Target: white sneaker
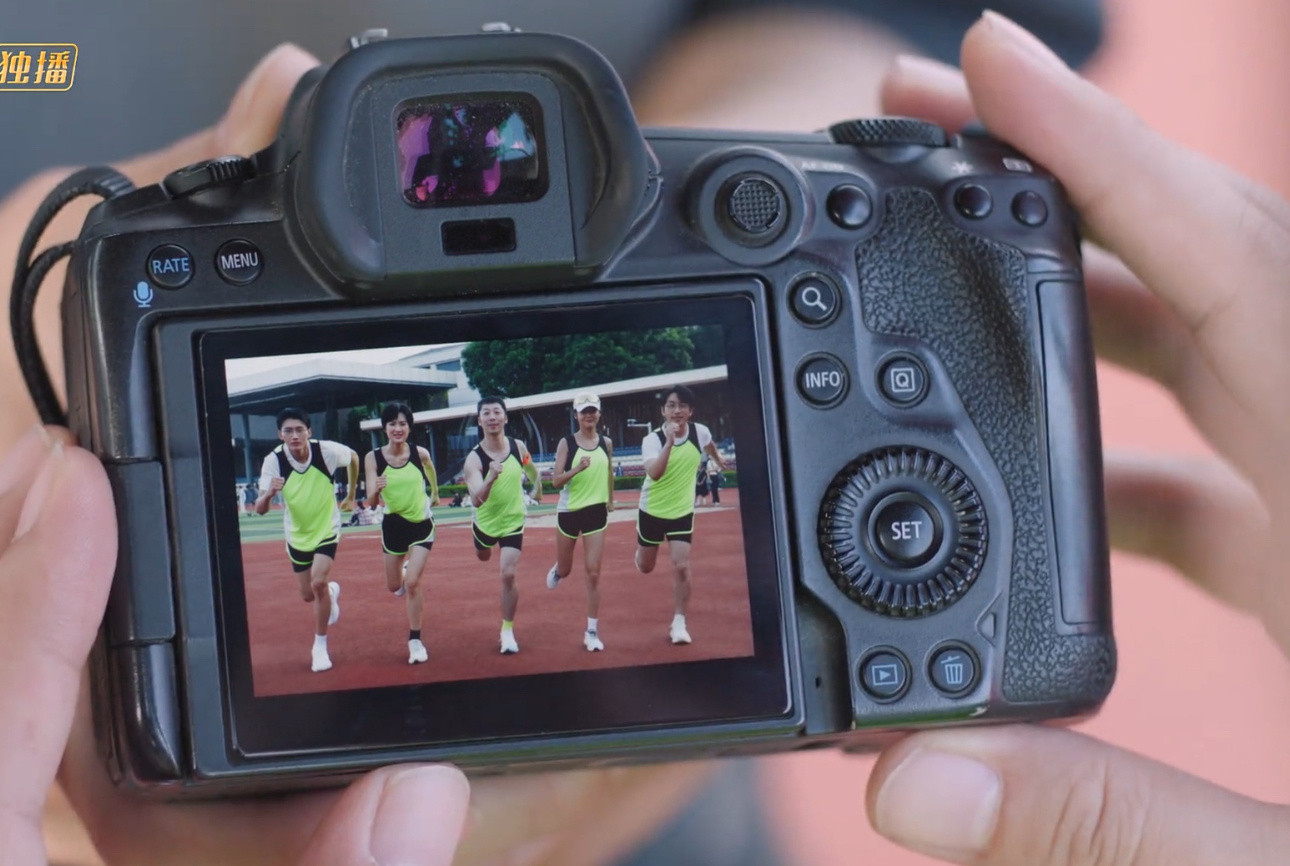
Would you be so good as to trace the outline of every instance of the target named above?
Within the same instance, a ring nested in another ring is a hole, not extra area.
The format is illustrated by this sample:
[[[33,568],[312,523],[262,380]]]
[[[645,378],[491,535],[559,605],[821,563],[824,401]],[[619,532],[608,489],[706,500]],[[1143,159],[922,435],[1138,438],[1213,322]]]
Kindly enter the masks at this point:
[[[421,639],[413,639],[408,641],[409,653],[408,663],[413,664],[422,663],[428,661],[428,652]]]
[[[604,644],[599,638],[597,632],[587,630],[584,634],[584,645],[587,651],[592,652],[600,651],[604,650]]]
[[[558,573],[558,563],[551,567],[546,576],[546,584],[547,588],[552,590],[556,588],[561,579]]]
[[[326,646],[315,646],[312,650],[312,661],[311,670],[314,672],[321,672],[331,669],[332,665]]]
[[[328,588],[331,600],[331,609],[328,624],[330,626],[335,624],[338,620],[340,616],[340,609],[338,604],[338,600],[340,593],[340,587],[338,583],[333,581],[328,583]]]
[[[670,628],[669,636],[672,644],[690,644],[692,641],[687,629],[684,624],[674,622]]]
[[[513,630],[502,630],[500,633],[500,650],[501,654],[514,654],[519,652],[518,644],[514,636]]]

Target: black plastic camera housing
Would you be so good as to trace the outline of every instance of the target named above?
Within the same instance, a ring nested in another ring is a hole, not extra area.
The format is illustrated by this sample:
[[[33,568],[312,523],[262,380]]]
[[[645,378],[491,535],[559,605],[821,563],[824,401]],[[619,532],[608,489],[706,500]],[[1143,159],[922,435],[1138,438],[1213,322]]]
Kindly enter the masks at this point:
[[[501,33],[368,43],[302,80],[272,148],[187,168],[161,182],[98,205],[75,247],[63,298],[68,409],[75,434],[104,461],[116,493],[122,548],[93,678],[98,732],[117,781],[164,795],[257,791],[316,785],[392,761],[449,759],[478,772],[781,751],[827,744],[863,750],[915,727],[1086,716],[1102,702],[1115,678],[1096,390],[1075,221],[1054,178],[997,140],[898,117],[842,123],[823,133],[782,135],[638,128],[618,77],[594,50],[563,36]],[[752,653],[724,659],[378,689],[260,697],[251,686],[223,361],[274,345],[274,352],[313,352],[403,344],[690,325],[723,328],[731,423],[736,435]],[[401,130],[500,112],[486,148],[514,147],[514,159],[446,150],[419,155],[400,145]]]

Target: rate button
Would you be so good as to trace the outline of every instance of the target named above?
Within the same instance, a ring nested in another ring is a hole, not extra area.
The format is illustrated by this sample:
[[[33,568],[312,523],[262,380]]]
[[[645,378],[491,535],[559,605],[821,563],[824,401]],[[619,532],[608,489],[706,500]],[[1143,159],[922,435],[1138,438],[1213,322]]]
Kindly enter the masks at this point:
[[[146,273],[149,281],[160,288],[173,289],[181,288],[191,280],[194,273],[194,260],[187,250],[175,244],[165,244],[154,249],[148,256],[146,264]]]

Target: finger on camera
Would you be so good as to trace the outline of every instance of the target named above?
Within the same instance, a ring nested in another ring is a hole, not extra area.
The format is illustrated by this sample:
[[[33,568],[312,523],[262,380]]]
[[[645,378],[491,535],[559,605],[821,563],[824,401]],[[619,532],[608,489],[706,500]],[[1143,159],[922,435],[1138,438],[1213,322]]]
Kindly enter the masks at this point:
[[[1123,103],[1076,75],[1039,41],[998,15],[988,14],[968,31],[963,44],[962,62],[975,108],[987,128],[1054,172],[1062,182],[1078,212],[1099,238],[1180,315],[1221,380],[1228,384],[1236,400],[1284,430],[1290,430],[1290,402],[1266,400],[1290,362],[1290,343],[1284,339],[1284,322],[1290,318],[1290,296],[1281,290],[1290,264],[1290,206],[1272,196],[1251,197],[1248,182],[1236,181],[1234,173],[1147,128]]]
[[[915,117],[930,121],[951,132],[957,131],[975,119],[975,112],[964,77],[959,69],[939,61],[915,55],[900,55],[893,62],[880,85],[880,97],[883,113],[891,115]]]
[[[269,145],[277,134],[284,108],[293,89],[302,75],[318,64],[318,60],[297,46],[285,42],[269,52],[245,78],[234,95],[224,116],[216,124],[157,151],[124,161],[117,168],[139,185],[155,183],[176,169],[204,159],[227,155],[249,155]]]
[[[205,864],[250,863],[278,866],[292,863],[298,853],[304,849],[341,791],[306,792],[283,797],[263,797],[250,801],[229,800],[171,803],[145,799],[113,784],[96,746],[87,675],[82,675],[74,721],[58,774],[59,783],[89,832],[97,850],[107,863],[194,866]]]
[[[985,866],[1211,866],[1240,863],[1244,866],[1270,866],[1284,862],[1284,851],[1290,848],[1290,815],[1285,808],[1248,799],[1170,767],[1068,730],[1043,726],[1010,726],[920,733],[907,738],[881,754],[869,781],[866,800],[869,816],[879,832],[898,843],[953,862]]]
[[[1261,588],[1269,560],[1270,516],[1252,485],[1219,459],[1108,451],[1104,459],[1105,488],[1111,546],[1166,563],[1219,599],[1249,612],[1266,613]]]
[[[461,864],[507,862],[526,846],[534,856],[523,863],[610,862],[609,851],[618,856],[658,827],[682,805],[691,801],[694,793],[713,771],[712,762],[690,762],[665,765],[614,768],[476,778],[472,788],[472,811],[476,819],[463,839],[457,855]],[[595,855],[573,856],[586,845],[594,849]]]
[[[13,537],[29,490],[45,460],[56,443],[70,445],[73,437],[63,428],[32,425],[19,439],[0,463],[0,520],[0,555],[5,550]]]
[[[1195,339],[1173,310],[1147,289],[1112,255],[1086,243],[1083,263],[1094,348],[1101,359],[1150,378],[1171,391],[1191,420],[1216,450],[1249,476],[1256,477],[1265,464],[1269,446],[1267,429],[1239,404],[1198,349]]]
[[[461,771],[446,765],[420,766],[393,766],[374,771],[351,784],[337,799],[318,826],[304,852],[294,861],[304,866],[358,866],[362,864],[422,864],[426,866],[450,866],[469,808],[470,787]]]
[[[80,674],[103,614],[116,556],[116,531],[110,489],[100,462],[86,452],[59,444],[50,449],[29,488],[12,542],[0,560],[0,631],[0,694],[21,697],[0,703],[0,811],[39,815],[70,730]]]

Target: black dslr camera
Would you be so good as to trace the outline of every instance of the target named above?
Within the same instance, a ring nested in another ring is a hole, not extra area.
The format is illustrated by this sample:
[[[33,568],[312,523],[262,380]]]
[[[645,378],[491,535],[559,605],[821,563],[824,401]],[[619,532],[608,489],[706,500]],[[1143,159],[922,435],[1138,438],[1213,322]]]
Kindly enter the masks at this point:
[[[102,745],[121,784],[160,791],[229,793],[301,786],[401,760],[449,760],[477,772],[781,751],[829,744],[868,749],[911,727],[1084,716],[1097,708],[1115,678],[1097,405],[1076,225],[1057,182],[1041,168],[987,135],[898,118],[848,121],[816,135],[639,129],[617,76],[598,53],[567,37],[504,32],[475,36],[367,42],[301,81],[270,149],[190,166],[138,191],[107,183],[72,250],[64,298],[68,414],[73,431],[102,459],[115,486],[122,550],[93,678]],[[331,669],[310,669],[316,619],[295,534],[305,512],[261,483],[286,435],[276,417],[288,407],[315,442],[304,465],[330,475],[326,511],[356,492],[345,456],[323,461],[328,440],[362,457],[387,442],[380,410],[395,401],[411,407],[411,440],[429,454],[442,498],[420,588],[427,662],[408,664],[405,602],[387,587],[385,527],[345,518],[329,570],[345,615],[328,627]],[[507,437],[522,441],[548,496],[528,504],[513,578],[521,599],[511,618],[521,652],[498,652],[498,558],[481,563],[479,525],[461,485],[486,428],[479,397],[502,395]],[[603,650],[583,646],[588,597],[582,552],[557,590],[544,585],[564,523],[551,475],[591,396],[612,449],[595,621]],[[718,502],[702,496],[702,470],[678,457],[690,444],[717,467]],[[687,473],[682,494],[652,475],[665,446]],[[653,547],[657,566],[641,574],[636,551]],[[668,429],[679,394],[691,414]],[[668,628],[684,612],[687,644]]]

